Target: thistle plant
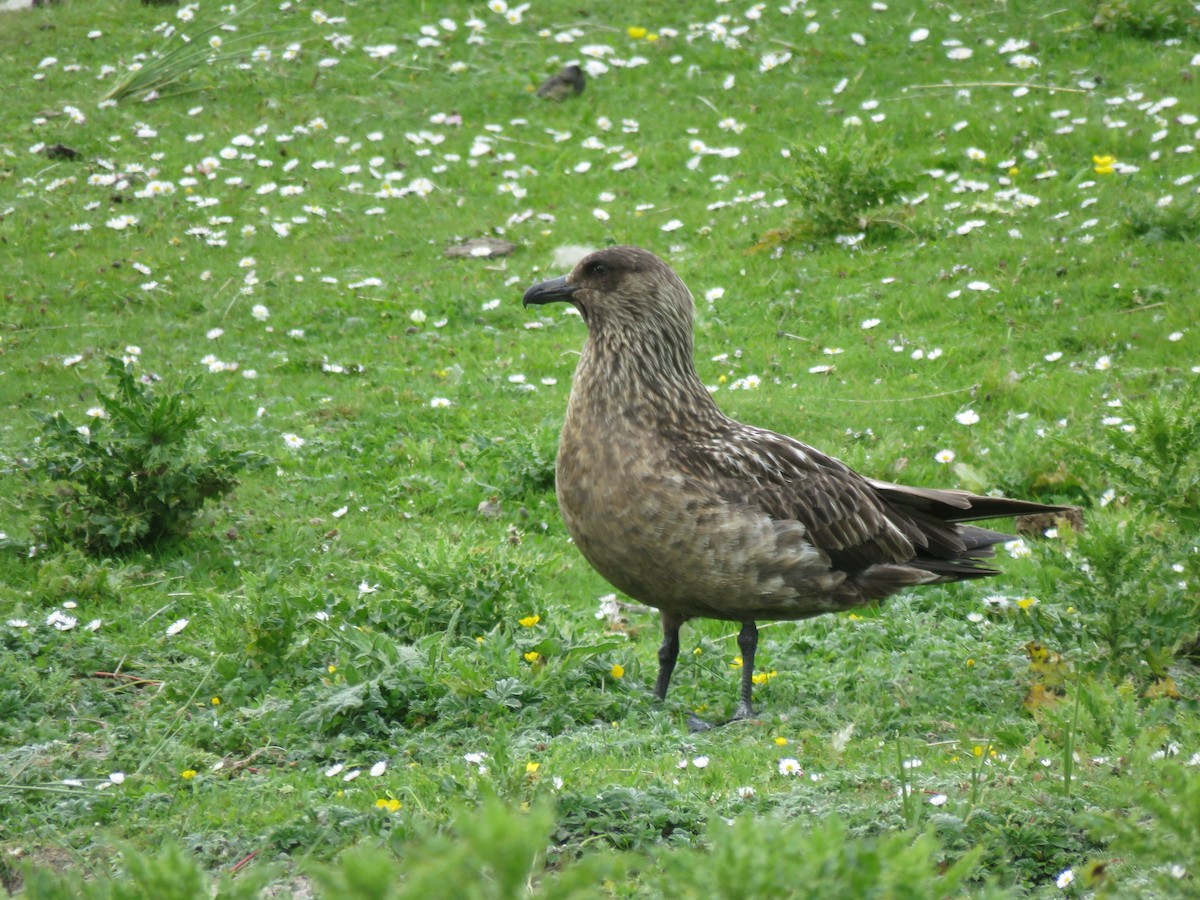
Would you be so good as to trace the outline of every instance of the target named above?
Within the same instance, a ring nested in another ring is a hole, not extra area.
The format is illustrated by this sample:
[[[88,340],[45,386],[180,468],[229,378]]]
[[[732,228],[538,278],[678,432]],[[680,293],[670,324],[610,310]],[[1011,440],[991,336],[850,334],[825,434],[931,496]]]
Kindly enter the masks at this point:
[[[180,391],[157,393],[135,378],[132,366],[112,357],[107,362],[117,388],[113,394],[101,394],[87,425],[74,426],[62,412],[40,417],[42,433],[31,456],[23,462],[30,483],[29,500],[35,515],[35,534],[52,546],[74,545],[94,554],[126,551],[184,537],[206,502],[226,495],[237,483],[236,474],[250,462],[252,455],[204,444],[198,434],[203,408],[191,398],[193,383],[187,382]]]

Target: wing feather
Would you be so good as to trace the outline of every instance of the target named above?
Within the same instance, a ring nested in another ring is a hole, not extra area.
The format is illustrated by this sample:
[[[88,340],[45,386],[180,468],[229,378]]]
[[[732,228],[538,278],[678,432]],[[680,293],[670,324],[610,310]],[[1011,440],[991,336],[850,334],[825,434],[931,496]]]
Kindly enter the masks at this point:
[[[679,462],[715,486],[728,499],[757,509],[777,519],[798,521],[806,527],[809,539],[829,557],[834,567],[854,572],[872,565],[909,562],[927,542],[920,528],[900,517],[895,516],[872,484],[840,461],[787,436],[731,422],[728,429],[693,444]]]

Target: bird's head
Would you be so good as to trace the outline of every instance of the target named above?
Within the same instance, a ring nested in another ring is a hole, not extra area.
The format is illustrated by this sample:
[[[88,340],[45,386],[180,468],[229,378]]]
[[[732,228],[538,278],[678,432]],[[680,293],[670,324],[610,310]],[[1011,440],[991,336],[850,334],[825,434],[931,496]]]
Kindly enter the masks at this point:
[[[684,343],[690,349],[694,303],[689,290],[665,262],[646,250],[629,246],[617,246],[595,252],[582,259],[568,275],[533,285],[523,295],[524,306],[569,301],[579,310],[593,335],[615,330],[631,338],[641,335],[647,338],[667,337]]]

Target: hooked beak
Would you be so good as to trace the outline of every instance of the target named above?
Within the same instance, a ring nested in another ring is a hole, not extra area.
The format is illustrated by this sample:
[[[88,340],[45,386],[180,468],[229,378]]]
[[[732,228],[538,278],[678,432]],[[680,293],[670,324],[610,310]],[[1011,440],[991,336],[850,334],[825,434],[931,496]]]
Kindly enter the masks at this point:
[[[576,285],[568,283],[566,275],[536,284],[527,289],[523,297],[523,306],[537,305],[570,300],[577,289]]]

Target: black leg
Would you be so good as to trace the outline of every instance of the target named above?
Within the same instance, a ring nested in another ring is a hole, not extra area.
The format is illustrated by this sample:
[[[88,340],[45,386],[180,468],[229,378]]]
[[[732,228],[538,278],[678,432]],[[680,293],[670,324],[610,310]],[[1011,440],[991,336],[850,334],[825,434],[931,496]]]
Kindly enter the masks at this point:
[[[700,719],[694,715],[689,717],[688,728],[693,733],[706,731],[716,727],[738,721],[753,719],[755,714],[752,704],[752,696],[754,663],[757,646],[757,627],[753,621],[743,623],[737,641],[742,657],[742,670],[740,678],[739,703],[733,716],[725,722],[714,724]]]
[[[742,657],[742,667],[738,706],[732,720],[753,718],[755,714],[752,706],[753,672],[757,643],[757,627],[753,621],[746,621],[743,625],[738,637],[737,641]]]
[[[665,700],[680,648],[679,634],[683,619],[664,612],[661,613],[663,633],[663,642],[658,652],[659,664],[659,670],[655,685],[654,692],[655,697],[660,700]]]

